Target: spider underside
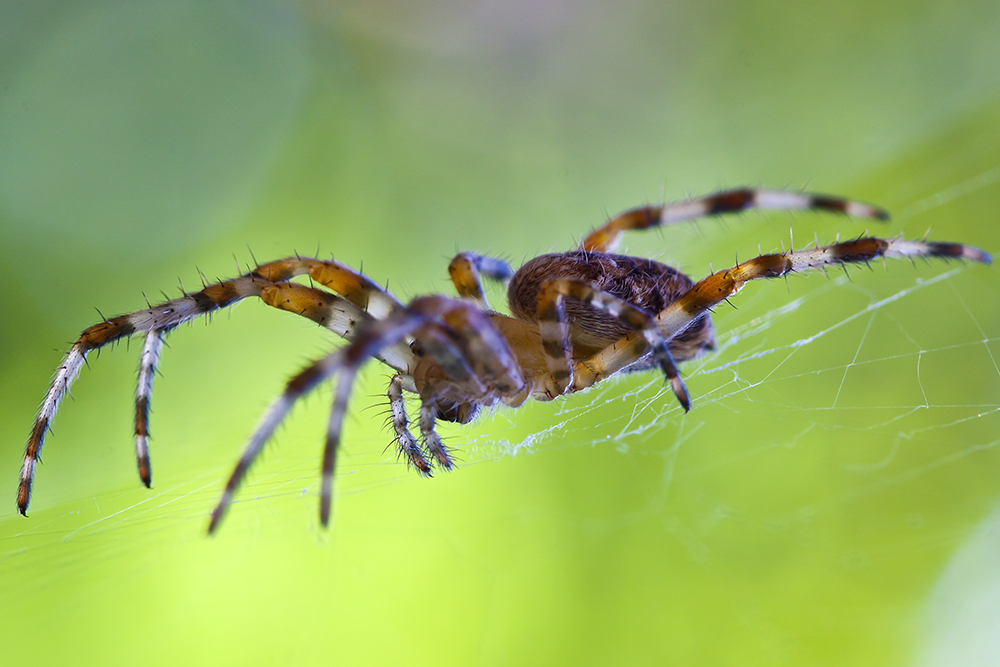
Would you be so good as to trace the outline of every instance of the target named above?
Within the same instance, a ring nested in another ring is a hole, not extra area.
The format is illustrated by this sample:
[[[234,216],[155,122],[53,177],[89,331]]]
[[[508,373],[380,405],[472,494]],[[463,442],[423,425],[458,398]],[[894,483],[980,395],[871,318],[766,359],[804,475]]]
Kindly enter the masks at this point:
[[[165,335],[183,322],[254,296],[272,307],[303,316],[349,340],[347,345],[308,365],[290,380],[251,436],[210,519],[209,532],[215,531],[255,458],[294,403],[325,379],[339,375],[323,452],[319,518],[324,526],[329,523],[335,462],[344,417],[356,374],[365,361],[373,357],[395,370],[387,391],[393,431],[400,455],[421,474],[453,468],[452,457],[434,429],[438,420],[468,424],[485,406],[518,406],[530,397],[542,401],[580,391],[624,370],[660,369],[685,412],[691,402],[676,365],[714,349],[715,341],[709,310],[753,280],[848,263],[863,263],[878,257],[938,257],[990,262],[987,252],[962,244],[865,237],[826,246],[762,255],[695,282],[676,269],[649,259],[613,254],[622,233],[753,208],[822,210],[885,221],[889,215],[879,208],[833,196],[743,188],[659,206],[646,206],[628,210],[589,234],[575,251],[537,256],[515,272],[505,261],[468,252],[457,254],[448,267],[459,298],[436,295],[418,297],[405,304],[364,275],[336,261],[297,257],[268,262],[245,274],[152,307],[99,322],[82,333],[58,369],[32,428],[21,470],[17,505],[26,516],[34,473],[46,433],[60,403],[91,351],[130,335],[145,334],[135,405],[136,451],[140,478],[147,487],[152,486],[148,448],[149,398]],[[490,310],[483,289],[483,277],[506,284],[510,316]],[[419,397],[418,439],[413,436],[404,400],[406,392]],[[290,282],[301,274],[327,289]]]

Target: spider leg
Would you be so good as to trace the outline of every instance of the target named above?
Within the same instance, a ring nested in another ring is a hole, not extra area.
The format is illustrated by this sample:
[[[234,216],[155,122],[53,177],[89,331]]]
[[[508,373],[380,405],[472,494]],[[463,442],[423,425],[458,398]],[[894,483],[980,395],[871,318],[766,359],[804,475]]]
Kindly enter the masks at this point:
[[[38,413],[27,444],[21,470],[17,502],[19,511],[26,515],[34,472],[48,428],[63,398],[76,378],[89,352],[138,332],[167,331],[197,316],[231,304],[249,296],[258,296],[265,282],[245,276],[223,283],[213,284],[198,292],[143,310],[105,320],[83,331],[57,371]],[[142,451],[146,445],[144,431],[148,412],[148,401],[151,388],[152,370],[158,356],[145,354],[149,345],[157,347],[156,343],[147,341],[140,370],[140,378],[136,404],[137,451],[141,477],[144,464]],[[144,463],[148,468],[148,457]]]
[[[421,403],[419,419],[419,424],[421,435],[428,450],[434,457],[438,465],[445,471],[451,471],[453,467],[453,462],[447,447],[442,442],[435,429],[437,407],[435,398],[432,391],[424,391],[421,396]]]
[[[539,292],[538,319],[543,348],[550,374],[555,382],[560,395],[573,385],[573,365],[569,326],[564,309],[565,298],[569,297],[616,317],[635,331],[635,335],[642,344],[633,361],[637,360],[651,351],[654,359],[664,373],[675,395],[686,412],[690,409],[690,399],[668,347],[668,340],[657,327],[657,322],[653,315],[583,281],[568,279],[557,279],[544,282]]]
[[[449,334],[448,328],[436,322],[427,322],[414,332],[414,337],[421,354],[426,353],[431,356],[443,372],[447,382],[461,387],[464,395],[482,396],[486,390]],[[402,380],[398,375],[390,385],[389,395],[394,427],[400,452],[422,475],[431,476],[431,463],[406,429],[406,416],[401,396]],[[424,437],[424,442],[430,455],[439,461],[447,462],[445,470],[451,469],[449,457],[443,455],[438,441]],[[422,400],[439,380],[421,376],[424,388],[421,392]],[[438,314],[433,305],[426,313],[430,318]],[[424,419],[421,415],[421,425]]]
[[[397,374],[390,381],[388,392],[392,423],[400,453],[421,473],[429,475],[431,468],[420,447],[409,431],[409,421],[406,411],[403,395],[404,380],[402,376]]]
[[[642,230],[721,214],[741,211],[751,208],[769,209],[824,210],[852,216],[888,220],[888,213],[882,209],[866,204],[828,195],[785,191],[760,190],[752,188],[741,188],[713,193],[703,196],[659,206],[644,206],[625,211],[588,235],[579,246],[581,250],[600,252],[612,252],[617,245],[623,232],[630,230]]]
[[[385,315],[402,306],[396,298],[363,275],[336,262],[302,258],[288,258],[261,265],[249,273],[233,279],[208,285],[203,289],[146,309],[105,320],[83,331],[57,371],[43,402],[30,433],[21,469],[17,501],[19,511],[25,515],[29,504],[33,477],[47,431],[63,398],[76,378],[89,352],[140,332],[147,332],[136,395],[136,449],[140,477],[146,486],[151,484],[148,454],[148,414],[153,372],[159,357],[159,345],[147,335],[158,331],[161,337],[179,325],[196,317],[234,304],[248,297],[258,297],[271,306],[304,316],[343,336],[350,335],[358,323]],[[413,361],[413,356],[404,342],[379,350],[379,359],[398,370],[405,373]],[[281,281],[307,273],[316,281],[341,294],[337,296],[315,288]]]
[[[147,488],[151,488],[151,471],[148,448],[150,399],[156,367],[164,343],[164,332],[160,330],[154,330],[147,333],[141,356],[136,394],[134,427],[135,433],[137,463],[140,479]]]
[[[512,404],[520,404],[527,396],[527,387],[510,346],[494,325],[491,317],[469,303],[453,302],[443,309],[434,303],[429,303],[428,316],[441,318],[423,325],[413,336],[431,355],[444,373],[444,379],[420,377],[421,402],[420,423],[422,437],[427,450],[444,470],[452,470],[453,463],[447,449],[433,427],[438,417],[461,423],[471,421],[478,411],[480,401],[488,401],[499,395]],[[450,388],[457,388],[460,397],[457,401]],[[423,305],[411,307],[420,310]]]
[[[249,275],[275,283],[283,282],[300,275],[307,275],[314,281],[326,287],[377,319],[381,319],[403,305],[396,297],[363,274],[334,260],[320,260],[311,258],[293,257],[267,263],[259,266]]]
[[[450,276],[459,295],[463,298],[470,299],[476,303],[484,310],[490,310],[482,284],[481,276],[485,276],[494,280],[502,282],[506,287],[514,272],[507,262],[500,259],[485,256],[470,252],[462,252],[455,256],[448,267]]]
[[[935,257],[965,259],[988,264],[992,258],[983,250],[962,244],[862,237],[855,240],[811,249],[763,255],[706,277],[657,315],[657,325],[664,338],[669,340],[680,333],[699,316],[740,290],[749,281],[766,278],[775,278],[803,271],[850,263],[864,263],[879,257],[905,258],[920,257]],[[578,390],[587,387],[633,363],[637,358],[637,334],[629,334],[575,367],[574,389]]]
[[[208,530],[211,534],[217,527],[240,484],[259,453],[277,427],[281,423],[296,401],[314,388],[319,382],[333,374],[343,364],[344,350],[340,350],[312,363],[296,375],[287,383],[285,391],[273,402],[256,428],[247,444],[241,457],[228,480],[222,496],[213,512]]]
[[[487,383],[487,390],[497,392],[510,400],[525,391],[526,385],[515,356],[507,340],[494,325],[493,317],[504,317],[499,315],[492,316],[477,309],[466,303],[460,303],[443,313],[442,319],[456,335],[455,339],[474,375]]]
[[[434,296],[415,299],[407,306],[395,310],[384,319],[370,321],[357,332],[348,346],[310,364],[289,381],[284,392],[270,407],[250,438],[240,459],[229,479],[222,496],[212,514],[208,532],[216,530],[244,477],[265,444],[297,400],[306,395],[322,381],[336,374],[339,376],[329,421],[323,455],[320,508],[320,517],[323,527],[329,524],[332,489],[332,479],[344,416],[357,372],[367,359],[377,355],[380,350],[412,336],[415,330],[445,310],[454,300]]]
[[[323,290],[294,283],[263,284],[258,296],[266,305],[307,318],[342,337],[350,337],[359,323],[369,321],[372,317],[347,300]],[[140,364],[140,370],[136,397],[135,418],[136,451],[140,477],[145,486],[151,488],[151,471],[148,452],[148,417],[153,378],[156,365],[167,329],[155,329],[148,332]],[[398,370],[407,369],[413,356],[405,345],[400,344],[383,350],[379,355],[381,361]]]
[[[421,349],[427,352],[441,368],[448,380],[463,387],[464,391],[473,395],[480,395],[487,391],[456,342],[457,334],[438,322],[429,322],[421,327],[415,332],[414,337]],[[434,315],[428,313],[429,317]]]

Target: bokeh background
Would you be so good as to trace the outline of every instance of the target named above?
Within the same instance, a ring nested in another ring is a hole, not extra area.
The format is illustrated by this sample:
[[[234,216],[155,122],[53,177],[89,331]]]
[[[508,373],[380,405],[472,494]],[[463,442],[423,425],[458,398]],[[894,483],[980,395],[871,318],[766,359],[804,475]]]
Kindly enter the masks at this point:
[[[0,14],[0,455],[10,501],[0,516],[0,637],[8,664],[421,664],[974,665],[1000,662],[1000,451],[1000,275],[991,267],[900,262],[749,286],[716,316],[722,349],[685,369],[696,408],[682,416],[656,377],[630,376],[583,395],[488,416],[473,427],[444,429],[463,461],[458,472],[423,481],[395,462],[382,421],[386,370],[369,366],[355,395],[336,481],[335,522],[328,532],[317,527],[317,474],[330,390],[306,400],[270,447],[216,538],[204,537],[207,515],[258,416],[292,371],[335,344],[331,336],[300,319],[249,302],[173,333],[153,397],[153,490],[141,488],[134,470],[130,412],[138,345],[95,354],[54,425],[28,520],[15,515],[14,494],[23,443],[61,351],[98,317],[144,307],[144,300],[237,272],[237,264],[316,251],[360,267],[403,297],[450,289],[445,266],[456,249],[475,249],[513,261],[565,248],[617,210],[743,184],[816,189],[880,203],[895,215],[878,233],[961,241],[1000,252],[1000,9],[995,2],[567,2],[563,0],[360,2],[355,1],[4,2]],[[699,276],[756,253],[814,242],[862,234],[867,223],[829,216],[754,213],[627,238],[628,250],[661,258]]]

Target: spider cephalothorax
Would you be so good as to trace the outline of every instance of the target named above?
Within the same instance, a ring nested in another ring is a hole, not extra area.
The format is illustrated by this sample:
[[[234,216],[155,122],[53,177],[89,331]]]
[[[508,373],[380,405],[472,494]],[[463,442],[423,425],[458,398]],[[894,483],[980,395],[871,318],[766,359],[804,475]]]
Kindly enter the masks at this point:
[[[50,421],[90,351],[130,335],[144,334],[135,410],[136,449],[140,478],[147,487],[152,484],[147,445],[149,397],[165,335],[183,322],[254,296],[267,305],[306,317],[348,339],[350,344],[313,363],[292,378],[251,437],[213,513],[208,529],[214,531],[256,456],[295,402],[324,379],[339,375],[323,454],[320,514],[324,526],[329,520],[335,459],[347,403],[359,367],[373,356],[396,371],[387,389],[393,430],[400,454],[421,473],[453,467],[451,456],[434,429],[437,420],[468,424],[485,407],[500,405],[515,407],[532,397],[540,401],[579,391],[622,371],[660,368],[685,411],[691,403],[675,363],[693,358],[716,345],[709,309],[739,291],[747,281],[882,257],[945,257],[990,262],[988,253],[962,244],[865,237],[843,243],[760,256],[694,282],[676,269],[648,259],[612,254],[622,233],[751,208],[816,209],[881,220],[889,217],[882,209],[836,197],[791,192],[737,189],[661,206],[646,206],[627,211],[588,235],[577,250],[534,257],[515,272],[502,260],[461,252],[448,267],[460,299],[437,295],[419,297],[405,304],[363,274],[335,261],[296,257],[262,264],[246,274],[147,309],[105,320],[85,330],[60,366],[38,414],[26,448],[17,499],[20,512],[26,515],[35,468]],[[509,316],[490,310],[480,281],[483,277],[508,283]],[[418,395],[420,442],[411,433],[403,393]],[[302,274],[331,291],[290,282]]]

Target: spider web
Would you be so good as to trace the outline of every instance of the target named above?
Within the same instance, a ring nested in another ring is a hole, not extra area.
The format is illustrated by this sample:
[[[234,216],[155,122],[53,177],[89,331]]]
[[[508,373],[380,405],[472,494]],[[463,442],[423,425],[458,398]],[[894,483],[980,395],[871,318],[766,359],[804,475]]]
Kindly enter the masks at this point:
[[[829,539],[810,535],[811,526],[843,516],[855,518],[858,532],[891,533],[882,553],[839,547],[839,557],[850,567],[869,567],[911,549],[948,554],[995,504],[1000,426],[1000,325],[992,314],[1000,311],[998,296],[980,291],[996,274],[981,267],[938,263],[912,268],[897,261],[886,267],[793,277],[786,288],[776,281],[753,284],[714,315],[719,350],[683,367],[695,408],[685,416],[661,378],[652,373],[623,375],[582,393],[549,403],[492,412],[470,427],[444,426],[445,440],[459,447],[460,470],[448,480],[497,467],[522,471],[536,460],[547,468],[581,453],[592,461],[595,486],[602,483],[600,467],[631,469],[638,496],[604,514],[582,511],[567,521],[627,524],[654,518],[691,562],[707,563],[736,535],[751,541]],[[12,565],[30,560],[34,572],[83,573],[98,560],[122,558],[168,544],[199,548],[206,519],[230,469],[227,462],[197,467],[149,491],[129,487],[38,510],[28,523],[13,517],[4,522],[2,559]],[[329,540],[314,522],[318,483],[315,448],[292,446],[292,441],[312,441],[324,418],[330,392],[298,412],[245,486],[224,528],[259,546],[260,540]],[[383,372],[370,367],[355,398],[336,481],[336,512],[350,512],[352,497],[417,492],[424,484],[397,462],[368,405],[379,406]],[[1000,181],[999,167],[912,205],[902,216],[904,221]],[[47,583],[44,576],[23,585],[37,591]]]

